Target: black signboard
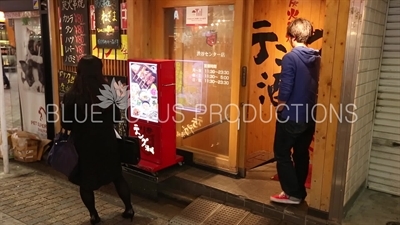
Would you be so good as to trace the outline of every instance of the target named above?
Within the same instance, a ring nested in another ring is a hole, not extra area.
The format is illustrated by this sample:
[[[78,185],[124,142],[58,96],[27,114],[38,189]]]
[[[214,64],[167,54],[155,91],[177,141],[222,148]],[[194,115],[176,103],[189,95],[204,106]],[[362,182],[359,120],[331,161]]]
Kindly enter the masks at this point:
[[[98,48],[118,49],[121,47],[120,20],[120,0],[94,0],[95,14],[96,36],[96,43]]]
[[[61,102],[64,95],[72,86],[75,80],[77,74],[75,72],[71,72],[60,70],[58,73],[58,79],[59,97],[59,98]]]
[[[65,65],[73,66],[77,65],[78,61],[85,55],[90,53],[90,43],[88,15],[89,8],[86,0],[61,0],[60,11],[60,16],[62,24],[62,36],[63,52],[64,54],[63,59]]]

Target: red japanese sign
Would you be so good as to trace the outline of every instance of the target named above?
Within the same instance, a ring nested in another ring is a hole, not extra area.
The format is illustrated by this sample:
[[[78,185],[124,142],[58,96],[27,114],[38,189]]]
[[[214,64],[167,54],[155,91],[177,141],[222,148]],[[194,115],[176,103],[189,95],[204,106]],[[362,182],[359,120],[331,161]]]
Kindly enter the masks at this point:
[[[127,8],[126,3],[121,3],[121,7],[120,11],[121,15],[121,29],[123,30],[127,30],[127,25],[128,27],[127,20]]]
[[[287,12],[287,16],[289,17],[288,20],[289,20],[287,24],[289,25],[292,19],[296,19],[299,14],[299,10],[296,9],[297,5],[298,5],[299,1],[295,0],[290,0],[289,4],[289,8],[290,8]]]
[[[95,30],[96,26],[95,25],[95,9],[94,5],[90,5],[90,27],[92,31]]]
[[[296,9],[297,5],[298,7],[299,1],[295,0],[290,0],[289,4],[289,8],[291,9],[287,10],[288,21],[287,24],[288,25],[291,23],[292,19],[296,19],[299,14],[300,13],[298,9]],[[290,41],[289,40],[289,37],[288,36],[286,42]]]
[[[290,0],[289,5],[289,7],[297,7],[297,4],[300,3],[296,0]]]
[[[62,24],[61,18],[60,14],[61,16],[60,7],[58,7],[58,12],[59,26],[59,30],[62,30]]]

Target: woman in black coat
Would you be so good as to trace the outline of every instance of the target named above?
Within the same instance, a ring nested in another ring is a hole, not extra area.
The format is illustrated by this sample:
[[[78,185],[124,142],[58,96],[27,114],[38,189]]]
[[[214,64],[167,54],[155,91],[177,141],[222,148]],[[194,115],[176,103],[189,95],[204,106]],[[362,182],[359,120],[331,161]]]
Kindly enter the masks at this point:
[[[100,222],[100,218],[95,207],[94,190],[98,189],[102,186],[113,182],[119,195],[125,206],[125,210],[122,215],[125,218],[133,219],[134,213],[131,203],[129,187],[122,175],[122,170],[119,155],[117,149],[117,141],[114,129],[114,123],[120,119],[120,111],[113,103],[107,108],[103,108],[98,105],[100,102],[97,96],[101,95],[100,90],[106,82],[102,72],[102,61],[98,58],[92,55],[83,57],[78,63],[77,74],[74,83],[70,90],[65,95],[63,100],[62,123],[62,127],[67,130],[70,130],[79,156],[79,163],[76,172],[68,178],[71,182],[80,186],[80,194],[83,202],[89,211],[91,224],[96,224]]]

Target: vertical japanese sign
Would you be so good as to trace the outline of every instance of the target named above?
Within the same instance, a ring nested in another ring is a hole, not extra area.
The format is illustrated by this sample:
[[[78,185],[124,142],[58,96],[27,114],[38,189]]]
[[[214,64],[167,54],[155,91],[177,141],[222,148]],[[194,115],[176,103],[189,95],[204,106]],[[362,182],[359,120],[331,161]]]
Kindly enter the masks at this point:
[[[98,48],[118,49],[121,47],[120,18],[120,0],[94,0],[95,14],[96,36],[96,44]]]
[[[127,25],[128,27],[127,20],[127,8],[126,4],[128,3],[121,3],[121,30],[127,30]]]
[[[61,14],[60,7],[58,7],[58,14],[59,26],[59,30],[62,30],[62,25]]]
[[[88,15],[88,5],[86,0],[61,0],[61,12],[62,32],[63,56],[64,64],[66,65],[75,66],[82,57],[90,52]]]
[[[90,5],[90,29],[93,31],[95,31],[96,27],[95,20],[96,22],[95,17],[95,7],[94,5]]]
[[[296,9],[299,2],[300,1],[294,0],[290,0],[289,4],[289,8],[290,8],[287,12],[288,20],[287,25],[289,25],[292,20],[297,18],[297,17],[299,14],[300,13],[298,9]]]
[[[258,54],[254,58],[254,63],[257,65],[262,66],[265,61],[269,58],[270,54],[267,49],[267,42],[276,42],[275,46],[276,50],[280,51],[283,53],[287,53],[286,47],[281,44],[278,44],[278,35],[274,32],[254,32],[252,38],[252,45],[259,45],[260,49]],[[269,77],[268,73],[265,69],[260,75],[262,81],[257,83],[257,88],[263,89],[266,88],[268,96],[272,105],[277,106],[278,102],[275,95],[277,94],[279,87],[279,82],[281,74],[280,72],[272,74],[274,80],[273,84],[268,84],[267,81]],[[261,20],[259,21],[254,21],[253,26],[254,30],[265,28],[269,28],[273,25],[269,21],[265,20]],[[266,97],[263,93],[259,97],[259,101],[261,105],[264,105]],[[275,64],[280,67],[283,59],[275,58]]]

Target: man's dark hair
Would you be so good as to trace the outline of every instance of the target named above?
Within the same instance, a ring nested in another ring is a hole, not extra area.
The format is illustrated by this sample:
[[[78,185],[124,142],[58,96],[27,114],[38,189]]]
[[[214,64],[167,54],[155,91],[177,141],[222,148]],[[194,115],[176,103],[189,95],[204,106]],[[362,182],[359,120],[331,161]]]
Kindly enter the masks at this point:
[[[297,42],[307,44],[308,39],[312,36],[313,32],[313,27],[310,21],[307,20],[302,18],[298,18],[290,22],[290,23],[287,28],[287,36],[294,38]]]

